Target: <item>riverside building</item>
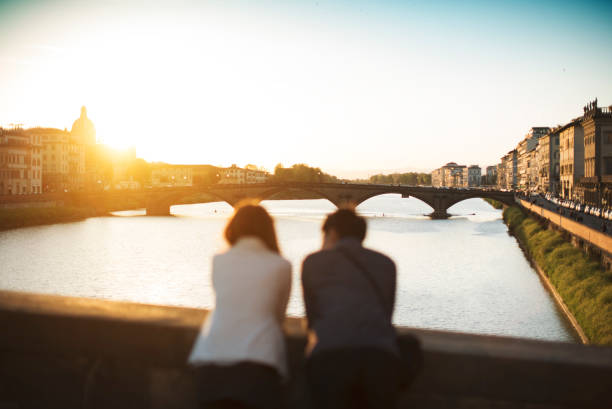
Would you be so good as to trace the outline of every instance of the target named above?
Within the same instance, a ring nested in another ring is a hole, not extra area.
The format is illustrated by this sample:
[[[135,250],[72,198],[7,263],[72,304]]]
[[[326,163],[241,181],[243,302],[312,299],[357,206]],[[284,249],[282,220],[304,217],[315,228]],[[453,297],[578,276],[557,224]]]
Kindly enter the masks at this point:
[[[219,183],[226,184],[265,183],[268,178],[268,173],[263,170],[246,167],[248,168],[240,168],[234,164],[230,167],[221,169],[219,173],[220,177]]]
[[[485,184],[489,186],[493,186],[497,184],[497,178],[499,165],[494,165],[492,166],[487,166],[486,169]]]
[[[558,129],[560,144],[559,152],[560,156],[560,179],[561,195],[565,198],[574,200],[578,198],[578,193],[575,187],[580,181],[584,175],[584,131],[578,118]]]
[[[32,135],[40,137],[43,149],[43,178],[42,183],[44,192],[56,192],[79,191],[84,189],[85,179],[85,147],[69,131],[53,128],[32,128],[27,131]]]
[[[497,165],[497,182],[496,184],[499,189],[505,189],[506,183],[506,177],[505,166],[503,162],[503,157],[501,162]]]
[[[555,128],[548,133],[540,138],[536,152],[538,171],[538,184],[537,190],[542,193],[550,192],[555,194],[559,192],[559,133]]]
[[[42,177],[43,163],[41,153],[41,141],[39,135],[31,135],[20,128],[6,129],[0,128],[0,194],[6,195],[21,194],[38,194],[42,193]]]
[[[468,177],[467,178],[467,186],[470,187],[475,187],[480,186],[481,182],[481,168],[477,165],[472,165],[467,168]]]
[[[445,165],[432,171],[432,186],[437,187],[462,187],[465,179],[467,184],[468,175],[466,165],[459,165],[454,162],[450,162]]]
[[[502,167],[504,171],[503,184],[500,188],[508,190],[515,190],[517,183],[517,150],[512,150],[502,157],[501,161]]]
[[[584,175],[577,190],[581,200],[588,204],[600,207],[610,207],[612,203],[612,106],[606,107],[599,107],[596,99],[583,108],[584,114],[580,123],[584,133]]]
[[[193,185],[193,170],[191,165],[179,165],[160,163],[152,163],[151,178],[151,183],[153,187],[184,187]]]
[[[91,120],[87,115],[87,109],[82,105],[80,117],[74,121],[70,133],[74,141],[79,144],[83,145],[85,154],[84,177],[84,185],[86,189],[98,189],[102,186],[109,184],[112,178],[109,171],[112,167],[106,151],[102,145],[97,143],[95,126]]]
[[[538,145],[540,137],[546,135],[551,129],[547,127],[532,127],[523,140],[518,145],[516,150],[517,152],[517,189],[525,191],[531,191],[536,189],[538,176],[536,156],[535,151]]]

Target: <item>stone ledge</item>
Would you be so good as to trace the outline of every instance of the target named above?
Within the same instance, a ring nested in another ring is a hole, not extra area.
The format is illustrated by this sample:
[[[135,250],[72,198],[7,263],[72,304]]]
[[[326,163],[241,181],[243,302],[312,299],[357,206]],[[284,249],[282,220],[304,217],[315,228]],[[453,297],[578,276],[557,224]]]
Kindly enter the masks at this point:
[[[0,407],[39,408],[105,407],[122,408],[195,408],[193,379],[185,363],[206,310],[0,291]],[[440,407],[559,408],[612,408],[612,348],[405,328],[399,328],[400,336],[413,333],[421,340],[424,352],[424,369],[408,392],[403,394],[401,407],[436,408]],[[310,408],[303,375],[305,337],[301,318],[288,318],[286,324],[289,361],[293,379],[288,388],[287,401],[295,408]]]

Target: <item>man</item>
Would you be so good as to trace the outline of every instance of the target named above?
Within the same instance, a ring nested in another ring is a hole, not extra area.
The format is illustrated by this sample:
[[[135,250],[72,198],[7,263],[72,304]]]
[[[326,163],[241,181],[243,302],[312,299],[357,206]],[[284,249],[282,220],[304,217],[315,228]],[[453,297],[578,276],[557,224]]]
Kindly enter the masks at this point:
[[[366,221],[351,209],[341,209],[327,217],[323,227],[324,238],[322,250],[307,256],[302,267],[302,282],[306,312],[310,334],[309,338],[307,372],[308,380],[315,405],[319,408],[394,408],[397,396],[399,379],[399,354],[395,331],[391,321],[395,301],[396,279],[395,263],[388,257],[378,252],[364,248],[362,244],[366,234]]]

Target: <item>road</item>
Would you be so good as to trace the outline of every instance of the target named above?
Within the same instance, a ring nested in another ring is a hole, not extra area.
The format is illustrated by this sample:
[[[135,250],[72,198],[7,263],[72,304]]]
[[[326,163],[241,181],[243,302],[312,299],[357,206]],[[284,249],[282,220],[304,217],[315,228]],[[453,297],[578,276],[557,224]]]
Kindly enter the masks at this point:
[[[540,196],[531,196],[529,197],[521,197],[521,198],[546,209],[560,214],[573,220],[581,223],[593,229],[604,233],[608,235],[612,236],[612,221],[566,208],[556,204]]]

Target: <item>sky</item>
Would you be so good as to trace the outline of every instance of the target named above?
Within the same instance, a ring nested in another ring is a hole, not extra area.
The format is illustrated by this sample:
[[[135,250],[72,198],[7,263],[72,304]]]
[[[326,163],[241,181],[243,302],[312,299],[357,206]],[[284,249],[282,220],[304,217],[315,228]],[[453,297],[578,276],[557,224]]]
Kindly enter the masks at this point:
[[[118,147],[135,146],[139,158],[172,163],[208,163],[220,166],[253,163],[271,169],[277,164],[309,163],[335,175],[350,177],[402,170],[430,171],[450,161],[486,166],[498,163],[501,156],[516,146],[532,126],[556,126],[581,115],[583,105],[597,97],[601,106],[612,105],[612,2],[520,1],[269,1],[134,1],[0,0],[0,125],[46,126],[70,129],[84,104],[102,142]]]

